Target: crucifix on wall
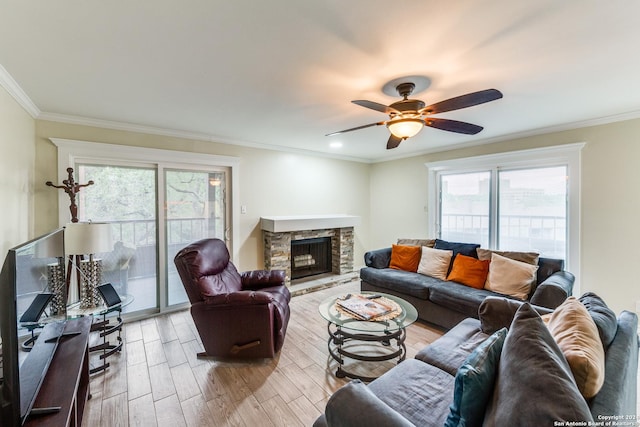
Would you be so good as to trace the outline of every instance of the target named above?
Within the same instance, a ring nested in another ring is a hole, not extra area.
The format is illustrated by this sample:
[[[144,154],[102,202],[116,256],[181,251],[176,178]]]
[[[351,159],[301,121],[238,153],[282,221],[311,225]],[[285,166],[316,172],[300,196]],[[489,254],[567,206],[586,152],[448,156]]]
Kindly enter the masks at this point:
[[[68,178],[65,180],[63,180],[63,185],[55,185],[50,181],[48,181],[44,184],[58,189],[62,189],[69,195],[70,201],[71,222],[76,223],[79,221],[77,217],[77,206],[75,197],[78,192],[83,188],[94,184],[94,181],[89,181],[85,184],[79,184],[75,182],[73,175],[74,169],[69,167],[65,170],[68,172]]]

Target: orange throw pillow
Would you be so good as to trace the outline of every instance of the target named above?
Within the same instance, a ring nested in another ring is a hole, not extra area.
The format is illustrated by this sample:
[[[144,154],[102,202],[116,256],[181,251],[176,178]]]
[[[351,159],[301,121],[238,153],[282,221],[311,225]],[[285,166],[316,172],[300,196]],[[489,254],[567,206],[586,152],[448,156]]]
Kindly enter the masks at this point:
[[[489,270],[490,260],[481,260],[460,254],[458,254],[454,259],[452,268],[447,278],[450,281],[455,281],[474,288],[483,289]]]
[[[391,258],[389,268],[412,272],[416,272],[421,258],[421,246],[392,245]]]

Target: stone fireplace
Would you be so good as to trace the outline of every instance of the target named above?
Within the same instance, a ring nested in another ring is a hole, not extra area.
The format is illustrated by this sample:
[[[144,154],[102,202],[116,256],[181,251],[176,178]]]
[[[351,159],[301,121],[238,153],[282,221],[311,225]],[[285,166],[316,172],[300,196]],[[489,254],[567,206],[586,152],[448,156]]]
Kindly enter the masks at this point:
[[[359,221],[359,217],[344,215],[318,215],[314,216],[261,217],[261,227],[263,231],[265,268],[269,270],[281,269],[286,271],[287,285],[290,285],[292,278],[305,277],[315,274],[321,274],[327,272],[337,275],[353,272],[354,266],[354,227]],[[321,268],[314,268],[324,261],[325,255],[310,247],[299,247],[313,243],[318,243],[325,240],[330,248],[329,254],[330,264]],[[292,256],[292,245],[295,249]]]

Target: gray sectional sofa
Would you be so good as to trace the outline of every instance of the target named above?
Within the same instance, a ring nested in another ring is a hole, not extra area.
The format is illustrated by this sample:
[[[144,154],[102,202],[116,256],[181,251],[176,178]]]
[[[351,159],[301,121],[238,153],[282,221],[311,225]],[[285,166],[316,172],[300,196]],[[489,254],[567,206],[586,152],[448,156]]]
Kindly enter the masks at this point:
[[[417,354],[415,358],[404,361],[368,385],[354,380],[335,392],[328,402],[324,414],[316,420],[313,427],[368,426],[418,426],[422,427],[450,425],[527,426],[607,425],[606,421],[615,421],[622,425],[636,425],[638,350],[638,319],[636,314],[624,311],[617,317],[598,297],[591,294],[580,298],[596,323],[605,351],[605,383],[595,397],[586,400],[578,393],[569,368],[539,316],[552,310],[500,297],[490,297],[481,303],[478,314],[479,319],[467,318]],[[462,412],[475,412],[475,419],[466,418],[463,424],[452,423],[452,402],[458,402],[460,391],[456,376],[460,367],[469,360],[471,354],[499,334],[503,334],[503,343],[486,392],[471,396]]]
[[[504,296],[485,289],[477,289],[455,282],[442,280],[421,274],[389,268],[392,247],[367,252],[364,257],[366,266],[360,270],[361,291],[380,292],[395,295],[409,301],[418,311],[418,318],[446,329],[450,329],[466,318],[478,318],[478,307],[487,296]],[[574,275],[563,270],[564,262],[558,259],[540,258],[538,263],[537,278],[528,299],[532,304],[553,309],[561,304],[573,291]]]

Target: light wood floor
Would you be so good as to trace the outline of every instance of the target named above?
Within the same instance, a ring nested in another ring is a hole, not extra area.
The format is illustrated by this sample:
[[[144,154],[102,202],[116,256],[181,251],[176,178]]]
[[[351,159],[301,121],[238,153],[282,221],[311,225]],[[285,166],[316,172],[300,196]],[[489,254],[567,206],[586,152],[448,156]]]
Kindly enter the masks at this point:
[[[92,397],[86,407],[83,423],[84,427],[107,426],[237,426],[310,426],[324,409],[326,402],[333,392],[348,381],[334,377],[336,364],[328,356],[326,323],[319,315],[317,307],[322,300],[336,293],[359,291],[359,281],[354,283],[294,297],[291,302],[291,315],[284,346],[276,359],[247,362],[213,361],[194,357],[202,348],[189,312],[184,311],[126,324],[124,332],[125,345],[121,354],[109,358],[111,365],[104,373],[93,376],[91,382]],[[406,341],[408,358],[441,335],[440,331],[420,323],[416,323],[408,328]]]

